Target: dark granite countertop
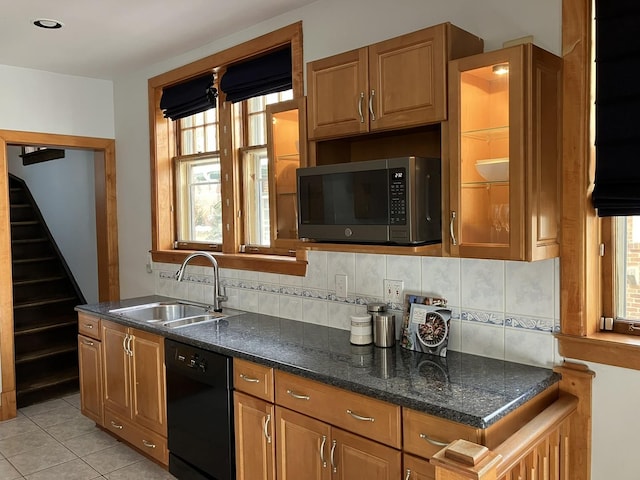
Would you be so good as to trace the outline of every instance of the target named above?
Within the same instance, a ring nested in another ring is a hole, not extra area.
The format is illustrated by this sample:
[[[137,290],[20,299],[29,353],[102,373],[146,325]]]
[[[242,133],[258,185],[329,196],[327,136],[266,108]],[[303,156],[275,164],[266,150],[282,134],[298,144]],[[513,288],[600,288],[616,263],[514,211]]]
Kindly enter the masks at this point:
[[[409,351],[398,346],[386,349],[369,346],[355,346],[350,344],[348,331],[254,313],[244,313],[225,320],[172,329],[126,318],[121,315],[108,313],[113,309],[158,301],[174,300],[166,297],[150,296],[126,300],[78,306],[78,310],[195,346],[223,354],[248,360],[392,403],[478,428],[486,428],[560,380],[560,376],[549,369],[531,366],[450,351],[445,358]]]

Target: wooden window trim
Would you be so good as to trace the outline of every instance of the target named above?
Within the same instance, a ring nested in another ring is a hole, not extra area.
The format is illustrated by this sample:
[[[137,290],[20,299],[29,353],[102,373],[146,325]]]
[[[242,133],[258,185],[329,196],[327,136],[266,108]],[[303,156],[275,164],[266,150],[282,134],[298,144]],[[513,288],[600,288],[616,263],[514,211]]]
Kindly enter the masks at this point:
[[[592,93],[591,75],[593,64],[592,36],[594,9],[593,0],[563,0],[562,10],[563,92],[563,205],[561,262],[561,333],[557,335],[560,355],[569,358],[640,370],[640,338],[621,334],[598,332],[599,317],[613,311],[612,279],[613,275],[611,262],[603,261],[599,254],[599,244],[611,238],[613,221],[599,219],[591,203],[594,175],[594,127],[591,108],[594,101]]]
[[[172,166],[171,159],[175,153],[173,123],[164,117],[159,106],[163,88],[196,76],[267,51],[282,45],[290,44],[292,51],[292,85],[294,99],[304,96],[303,65],[302,22],[298,22],[149,79],[148,86],[152,202],[151,206],[152,228],[152,260],[165,263],[181,263],[192,250],[174,250],[175,228],[172,207],[174,200]],[[295,258],[270,255],[257,255],[238,253],[241,226],[237,222],[224,231],[223,254],[215,254],[220,267],[304,276],[306,272],[306,251],[298,251]],[[223,196],[230,199],[229,205],[225,205],[224,218],[233,218],[241,205],[239,192],[237,186],[227,185],[223,191]],[[224,169],[237,171],[238,165],[228,137],[220,139],[220,151],[227,150],[231,154],[220,157]],[[231,126],[231,107],[221,104],[220,127]]]

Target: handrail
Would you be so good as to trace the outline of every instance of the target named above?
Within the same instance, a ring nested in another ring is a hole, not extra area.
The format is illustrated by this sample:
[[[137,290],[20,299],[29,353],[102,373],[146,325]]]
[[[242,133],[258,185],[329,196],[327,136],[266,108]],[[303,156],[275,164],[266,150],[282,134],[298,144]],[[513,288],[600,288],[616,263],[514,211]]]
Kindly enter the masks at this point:
[[[563,394],[558,399],[492,451],[495,453],[502,456],[502,460],[497,466],[497,478],[500,478],[517,465],[537,444],[554,430],[566,419],[577,410],[578,402],[578,398],[569,394]]]

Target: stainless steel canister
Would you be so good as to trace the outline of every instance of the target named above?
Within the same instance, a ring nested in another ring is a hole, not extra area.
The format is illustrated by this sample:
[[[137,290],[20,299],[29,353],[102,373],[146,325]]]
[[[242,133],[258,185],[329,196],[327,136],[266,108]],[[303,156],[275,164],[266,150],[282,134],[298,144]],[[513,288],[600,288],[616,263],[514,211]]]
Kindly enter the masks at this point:
[[[379,313],[373,314],[372,318],[373,328],[373,340],[376,347],[392,347],[395,342],[395,315],[387,312],[381,312]]]

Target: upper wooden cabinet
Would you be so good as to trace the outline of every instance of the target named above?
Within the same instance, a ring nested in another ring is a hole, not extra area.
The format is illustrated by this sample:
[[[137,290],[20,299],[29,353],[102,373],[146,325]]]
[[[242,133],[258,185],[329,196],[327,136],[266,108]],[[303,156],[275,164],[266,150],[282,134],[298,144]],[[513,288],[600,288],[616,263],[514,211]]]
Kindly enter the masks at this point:
[[[562,59],[531,44],[525,44],[455,60],[449,63],[449,137],[450,171],[449,220],[443,227],[449,253],[456,256],[477,258],[523,260],[531,261],[559,256],[560,213],[561,95]]]
[[[312,62],[307,64],[307,87],[309,138],[316,139],[355,135],[372,131],[380,131],[411,127],[441,121],[447,119],[446,96],[447,60],[483,52],[483,40],[449,23],[444,23],[355,50]]]

